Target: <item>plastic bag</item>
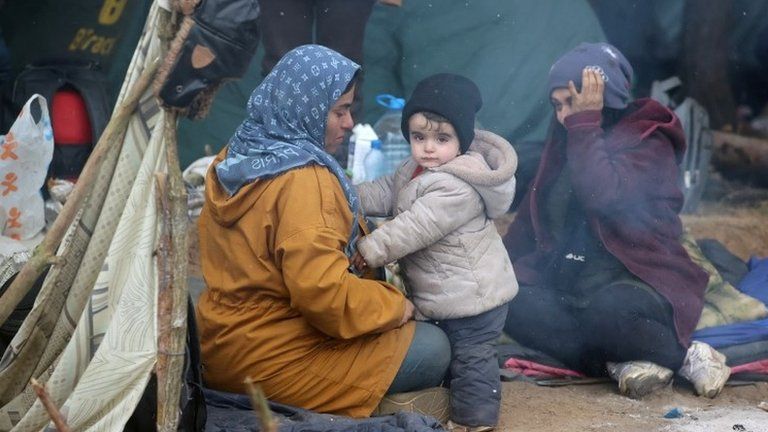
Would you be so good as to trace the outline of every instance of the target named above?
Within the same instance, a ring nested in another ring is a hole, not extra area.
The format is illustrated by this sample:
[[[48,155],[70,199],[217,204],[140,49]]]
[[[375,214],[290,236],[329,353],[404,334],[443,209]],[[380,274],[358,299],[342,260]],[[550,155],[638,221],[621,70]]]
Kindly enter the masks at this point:
[[[53,152],[53,135],[46,100],[41,95],[33,95],[25,104],[8,133],[4,136],[0,135],[0,235],[15,240],[28,240],[40,232],[45,227],[44,202],[40,191],[45,181],[48,167],[51,161]]]

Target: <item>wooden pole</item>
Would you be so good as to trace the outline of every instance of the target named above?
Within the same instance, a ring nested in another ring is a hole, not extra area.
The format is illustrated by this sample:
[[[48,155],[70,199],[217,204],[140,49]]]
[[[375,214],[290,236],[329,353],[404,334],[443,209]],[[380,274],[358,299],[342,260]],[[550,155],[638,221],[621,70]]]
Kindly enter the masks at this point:
[[[122,140],[126,131],[130,117],[135,110],[141,97],[149,86],[160,62],[154,61],[144,70],[126,98],[120,105],[110,120],[84,167],[72,192],[69,196],[62,210],[41,243],[35,248],[29,260],[24,266],[6,291],[0,298],[0,324],[4,323],[38,278],[48,266],[56,263],[56,250],[60,244],[62,239],[90,192],[104,160],[110,148],[117,142]]]
[[[251,378],[247,377],[244,381],[245,387],[251,401],[254,412],[256,413],[259,419],[261,427],[260,430],[264,432],[278,432],[278,424],[276,419],[274,419],[268,405],[268,402],[262,390],[259,386],[254,384]]]
[[[159,243],[156,253],[158,276],[158,291],[157,312],[158,334],[158,349],[157,362],[155,366],[155,372],[157,380],[157,431],[166,430],[169,426],[169,411],[177,409],[178,401],[170,402],[167,397],[167,382],[169,378],[169,362],[174,353],[170,349],[170,331],[172,303],[171,293],[173,281],[171,258],[171,219],[170,206],[168,202],[167,185],[167,175],[163,173],[155,173],[157,209],[160,215],[160,230]],[[168,407],[169,402],[172,407]]]
[[[166,244],[167,250],[166,261],[158,295],[158,356],[156,368],[158,400],[156,425],[159,432],[174,432],[178,429],[180,396],[182,386],[184,358],[187,330],[187,298],[188,236],[187,231],[188,217],[186,188],[183,183],[178,155],[177,131],[178,111],[165,108],[163,138],[166,150],[166,173],[162,181],[163,187],[158,189],[158,193],[163,195],[160,200],[163,204],[163,223],[167,238]],[[161,11],[158,37],[161,39],[163,56],[168,63],[169,49],[179,30],[180,14],[167,11]]]
[[[158,382],[158,405],[157,428],[160,432],[177,431],[180,398],[187,328],[187,280],[188,258],[187,250],[188,238],[188,223],[187,196],[179,164],[176,133],[178,113],[172,110],[165,110],[164,139],[166,147],[167,165],[167,196],[163,198],[167,204],[167,210],[164,210],[164,224],[168,224],[168,233],[170,237],[166,268],[170,271],[168,288],[161,292],[158,302],[158,312],[165,315],[159,316],[158,322],[161,327],[159,338],[158,366],[156,370]]]
[[[40,400],[54,424],[56,428],[59,432],[71,432],[63,416],[59,410],[51,400],[44,386],[35,379],[33,377],[30,382],[36,394]]]

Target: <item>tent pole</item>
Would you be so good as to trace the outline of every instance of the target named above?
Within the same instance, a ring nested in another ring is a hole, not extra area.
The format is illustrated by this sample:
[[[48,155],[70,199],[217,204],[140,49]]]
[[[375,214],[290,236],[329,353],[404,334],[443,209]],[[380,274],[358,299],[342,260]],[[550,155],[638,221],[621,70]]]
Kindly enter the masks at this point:
[[[169,247],[165,270],[169,274],[165,277],[169,282],[164,288],[161,284],[158,301],[158,357],[156,371],[158,386],[157,428],[159,432],[171,432],[177,430],[179,418],[179,406],[187,329],[187,309],[188,225],[187,196],[179,164],[177,134],[178,112],[168,108],[165,112],[164,133],[167,161],[166,196],[159,198],[168,206],[162,210],[164,224],[169,224],[164,230],[170,237],[167,243]]]

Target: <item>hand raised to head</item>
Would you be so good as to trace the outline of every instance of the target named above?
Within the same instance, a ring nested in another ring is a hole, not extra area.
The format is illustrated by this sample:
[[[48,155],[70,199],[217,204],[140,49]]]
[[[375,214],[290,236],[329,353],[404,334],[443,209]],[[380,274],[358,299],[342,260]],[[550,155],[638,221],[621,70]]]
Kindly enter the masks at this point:
[[[601,111],[604,105],[604,82],[601,72],[592,67],[586,67],[582,72],[582,81],[581,92],[578,92],[573,81],[569,81],[569,90],[571,97],[571,114],[579,112],[594,110]]]

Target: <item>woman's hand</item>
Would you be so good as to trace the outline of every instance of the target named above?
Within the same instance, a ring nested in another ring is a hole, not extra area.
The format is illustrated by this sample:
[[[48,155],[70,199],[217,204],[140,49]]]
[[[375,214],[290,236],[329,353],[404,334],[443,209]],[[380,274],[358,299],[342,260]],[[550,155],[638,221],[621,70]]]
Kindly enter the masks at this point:
[[[352,258],[350,259],[350,263],[357,271],[362,273],[368,266],[363,257],[360,253],[359,251],[356,251]]]
[[[582,72],[582,84],[580,94],[576,89],[574,82],[569,80],[569,90],[571,97],[571,115],[580,112],[593,110],[602,111],[604,104],[604,82],[601,72],[592,67],[586,67]]]
[[[407,323],[410,319],[412,319],[414,314],[415,308],[413,304],[409,299],[405,299],[405,307],[402,319],[401,318],[400,326],[402,326]]]

